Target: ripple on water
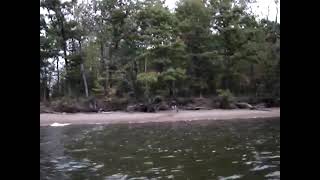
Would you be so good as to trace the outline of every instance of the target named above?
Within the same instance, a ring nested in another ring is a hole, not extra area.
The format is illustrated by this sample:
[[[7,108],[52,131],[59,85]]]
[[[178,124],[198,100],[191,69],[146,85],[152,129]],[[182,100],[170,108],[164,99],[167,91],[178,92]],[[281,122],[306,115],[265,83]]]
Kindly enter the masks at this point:
[[[160,168],[150,168],[152,169],[148,169],[147,172],[159,172],[160,170]]]
[[[120,173],[115,174],[110,176],[105,177],[104,180],[125,180],[128,176],[129,175],[124,175]]]
[[[226,177],[219,176],[218,179],[221,180],[228,180],[239,179],[244,176],[242,175],[234,175]]]
[[[90,169],[93,171],[97,171],[97,170],[102,168],[103,167],[105,166],[102,164],[98,165],[96,165]]]
[[[256,141],[256,144],[260,145],[266,142],[266,140],[264,139],[260,139]]]
[[[85,152],[89,150],[86,148],[82,148],[84,149],[78,149],[70,150],[69,152],[73,153],[78,152]]]
[[[54,123],[49,126],[56,127],[61,127],[70,125],[70,123]]]
[[[272,161],[273,164],[277,164],[280,165],[280,161]]]
[[[98,169],[104,167],[104,166],[105,165],[102,164],[94,166],[94,168]]]
[[[274,171],[276,172],[272,172],[264,176],[267,177],[276,178],[280,178],[280,171]]]
[[[227,151],[232,150],[236,149],[231,147],[229,149],[229,147],[225,147],[225,148]]]
[[[153,165],[153,162],[144,162],[145,165]]]
[[[179,165],[175,168],[180,169],[181,169],[185,166],[182,165]]]
[[[127,179],[129,180],[148,180],[148,178],[146,177],[133,177],[131,178]]]
[[[264,155],[272,154],[272,152],[262,152],[259,154]]]
[[[167,178],[170,179],[174,179],[174,175],[168,175]]]
[[[280,156],[278,155],[274,156],[266,156],[260,158],[262,159],[273,159],[280,158]]]
[[[162,156],[159,158],[175,158],[175,156],[171,155],[167,155],[169,156]]]
[[[277,167],[274,165],[262,165],[264,166],[259,166],[255,167],[249,171],[258,171],[263,170],[268,168]]]
[[[171,172],[173,173],[177,172],[181,172],[181,170],[177,169],[172,169]]]
[[[263,162],[259,161],[248,161],[243,164],[249,165],[254,164],[261,164]]]
[[[133,159],[135,157],[131,156],[127,156],[123,157],[120,157],[120,159]]]

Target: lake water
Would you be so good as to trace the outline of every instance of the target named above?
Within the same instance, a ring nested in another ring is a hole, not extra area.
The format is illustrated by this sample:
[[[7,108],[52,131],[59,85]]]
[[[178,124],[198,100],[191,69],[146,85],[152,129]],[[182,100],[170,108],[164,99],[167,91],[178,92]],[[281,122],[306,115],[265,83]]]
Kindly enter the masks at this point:
[[[220,180],[243,179],[247,180],[280,179],[280,119],[270,119],[268,120],[211,121],[195,122],[158,123],[136,124],[100,125],[70,125],[62,127],[40,127],[40,180],[46,180],[54,179],[59,180],[110,180],[159,179],[204,180]]]

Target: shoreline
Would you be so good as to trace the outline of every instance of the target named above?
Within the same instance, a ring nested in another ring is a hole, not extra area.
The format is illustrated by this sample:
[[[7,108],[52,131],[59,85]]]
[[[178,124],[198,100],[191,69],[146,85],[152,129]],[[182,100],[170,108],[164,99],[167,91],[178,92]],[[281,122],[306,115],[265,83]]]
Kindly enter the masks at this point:
[[[233,110],[223,110],[219,109],[211,110],[196,110],[198,111],[191,110],[189,111],[185,110],[177,112],[173,111],[161,111],[157,113],[145,113],[135,112],[131,113],[125,112],[115,112],[93,113],[81,113],[69,114],[57,113],[53,114],[45,113],[40,114],[40,126],[48,126],[54,123],[82,124],[115,124],[128,123],[126,124],[135,123],[162,122],[194,121],[213,120],[226,120],[249,119],[274,118],[280,118],[280,108],[267,108],[268,111],[256,110],[241,109]]]

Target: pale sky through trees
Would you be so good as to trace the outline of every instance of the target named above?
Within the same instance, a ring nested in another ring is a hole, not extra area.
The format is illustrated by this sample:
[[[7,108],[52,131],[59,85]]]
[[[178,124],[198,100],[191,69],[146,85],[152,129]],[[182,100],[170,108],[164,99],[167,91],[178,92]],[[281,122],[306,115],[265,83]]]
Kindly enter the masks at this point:
[[[251,4],[252,12],[260,18],[258,19],[265,18],[266,18],[268,13],[268,5],[269,7],[269,20],[274,21],[276,16],[276,5],[274,1],[275,0],[256,0],[256,3]],[[166,3],[165,3],[169,8],[170,9],[174,9],[175,7],[175,5],[178,0],[166,0]],[[280,0],[279,0],[278,5],[278,23],[280,23]],[[69,1],[71,0],[61,0],[62,2]],[[42,13],[43,11],[40,7],[40,12]],[[81,0],[80,0],[78,1],[80,2]],[[86,0],[84,1],[88,1]]]
[[[267,18],[266,17],[268,13],[268,5],[269,7],[269,20],[270,20],[274,21],[276,16],[276,5],[274,1],[275,0],[256,0],[256,3],[254,3],[251,5],[253,13],[259,17],[259,19],[263,18]],[[170,9],[174,9],[175,7],[175,5],[178,0],[166,0],[166,3],[165,3],[169,8]],[[279,0],[278,7],[278,20],[277,20],[280,24],[280,0]]]

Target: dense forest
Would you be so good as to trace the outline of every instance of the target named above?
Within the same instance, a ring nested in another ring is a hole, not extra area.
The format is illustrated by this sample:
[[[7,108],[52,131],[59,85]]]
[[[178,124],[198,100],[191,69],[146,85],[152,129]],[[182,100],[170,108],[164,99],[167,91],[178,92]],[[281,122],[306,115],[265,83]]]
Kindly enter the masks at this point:
[[[96,0],[77,2],[76,0],[63,2],[56,0],[40,0],[40,6],[43,10],[40,14],[40,102],[48,104],[58,101],[90,101],[94,100],[106,107],[110,104],[121,104],[126,106],[133,103],[153,103],[157,98],[162,100],[195,98],[234,97],[267,98],[280,101],[280,24],[276,19],[259,19],[249,10],[250,0],[179,0],[174,11],[167,8],[162,0]]]

